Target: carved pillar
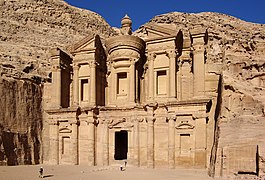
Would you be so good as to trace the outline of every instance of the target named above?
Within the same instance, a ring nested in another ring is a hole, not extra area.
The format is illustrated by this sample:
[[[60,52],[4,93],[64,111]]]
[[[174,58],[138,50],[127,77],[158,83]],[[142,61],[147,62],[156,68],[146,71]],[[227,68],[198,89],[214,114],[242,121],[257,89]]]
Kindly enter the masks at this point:
[[[169,168],[172,168],[172,170],[175,166],[175,122],[176,118],[177,117],[173,116],[169,118],[168,123],[168,158]]]
[[[129,103],[134,104],[135,102],[135,62],[132,58],[131,63],[129,71],[129,77],[130,75],[129,84]]]
[[[176,97],[176,55],[175,51],[170,51],[168,55],[170,60],[169,73],[169,96],[170,98],[175,99]]]
[[[79,104],[79,65],[75,63],[73,67],[73,100],[74,106],[78,106]]]
[[[93,166],[95,165],[95,123],[94,114],[92,111],[90,116],[88,116],[88,165]]]
[[[195,119],[195,136],[196,138],[195,143],[195,166],[199,168],[206,168],[207,156],[207,139],[206,120],[206,112],[197,112],[199,113],[193,114],[193,118]]]
[[[60,164],[59,163],[59,128],[58,124],[59,125],[57,120],[52,120],[49,122],[50,130],[50,141],[49,158],[50,159],[49,162],[54,165]]]
[[[103,129],[104,133],[103,131],[103,166],[108,166],[109,164],[109,128],[108,126],[109,124],[107,120],[103,121],[103,127],[104,125]]]
[[[148,75],[149,79],[148,77],[149,83],[149,91],[148,95],[149,97],[149,101],[152,101],[154,98],[154,62],[155,54],[151,53],[148,55],[148,59],[149,63],[148,65],[149,77]]]
[[[90,93],[91,91],[90,97],[90,101],[91,105],[96,105],[96,66],[95,62],[91,62],[90,65],[90,71],[91,69],[90,76],[91,88]]]
[[[192,45],[193,49],[193,63],[194,83],[194,96],[204,96],[205,94],[205,69],[204,60],[205,62],[204,54],[205,50],[204,46],[205,42],[204,40],[205,36],[205,30],[201,28],[197,27],[194,28],[194,29],[190,31],[192,37],[193,43]]]
[[[52,93],[53,99],[52,97],[53,105],[54,107],[59,108],[61,107],[61,70],[59,66],[60,65],[57,65],[53,66],[52,72],[52,76],[53,90],[54,93]]]
[[[111,104],[115,104],[116,103],[117,95],[117,73],[116,73],[114,68],[112,68],[111,77]]]
[[[154,108],[152,105],[151,107],[147,106],[147,138],[147,167],[150,168],[154,168],[154,120],[155,122],[154,113]]]
[[[80,142],[79,151],[79,164],[83,164],[93,166],[95,165],[95,120],[94,113],[92,109],[91,111],[90,111],[83,113],[78,117],[80,122],[79,131],[79,144]]]
[[[74,165],[78,165],[79,161],[78,152],[79,151],[78,146],[78,123],[76,119],[73,119],[71,123],[72,129],[71,137],[72,155],[72,164]]]
[[[136,119],[134,119],[134,156],[135,166],[140,166],[140,159],[139,154],[140,156],[139,141],[139,121],[136,117]]]

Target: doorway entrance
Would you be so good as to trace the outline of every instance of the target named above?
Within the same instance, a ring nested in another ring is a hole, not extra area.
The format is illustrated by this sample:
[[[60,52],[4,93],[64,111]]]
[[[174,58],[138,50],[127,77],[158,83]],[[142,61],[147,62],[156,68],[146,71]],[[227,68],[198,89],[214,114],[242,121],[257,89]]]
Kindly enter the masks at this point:
[[[128,147],[128,132],[123,130],[122,131],[116,132],[115,133],[115,150],[114,159],[116,160],[120,160],[127,159]]]

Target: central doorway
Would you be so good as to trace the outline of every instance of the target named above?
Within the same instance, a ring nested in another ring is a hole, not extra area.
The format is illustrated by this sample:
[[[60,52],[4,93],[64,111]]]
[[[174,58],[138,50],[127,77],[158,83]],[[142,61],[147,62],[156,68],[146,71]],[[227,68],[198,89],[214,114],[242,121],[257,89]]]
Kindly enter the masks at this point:
[[[123,130],[122,131],[116,132],[115,133],[115,150],[114,159],[117,160],[122,160],[127,159],[128,147],[128,132]]]

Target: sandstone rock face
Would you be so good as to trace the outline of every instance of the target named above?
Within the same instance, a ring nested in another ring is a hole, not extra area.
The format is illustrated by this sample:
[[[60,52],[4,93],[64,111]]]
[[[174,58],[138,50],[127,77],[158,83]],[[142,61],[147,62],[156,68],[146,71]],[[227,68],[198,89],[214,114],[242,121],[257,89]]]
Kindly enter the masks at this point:
[[[42,107],[42,87],[37,84],[42,81],[46,81],[50,72],[49,52],[52,47],[65,47],[69,44],[77,41],[92,33],[99,34],[104,37],[108,37],[114,33],[112,29],[101,16],[91,11],[75,8],[60,0],[0,0],[0,63],[0,95],[1,93],[0,106],[0,164],[5,165],[30,164],[37,164],[41,162]],[[18,80],[20,79],[28,79],[26,80]]]
[[[42,97],[42,93],[41,88],[37,85],[31,82],[25,80],[21,80],[7,79],[0,78],[0,147],[0,164],[3,165],[34,164],[39,164],[41,161],[41,141],[42,119],[42,109],[41,105]]]
[[[235,173],[255,172],[255,173],[264,174],[264,158],[265,154],[264,150],[265,124],[265,114],[264,110],[265,100],[265,40],[265,25],[246,22],[230,16],[214,13],[203,13],[195,14],[177,13],[175,12],[154,17],[148,24],[156,23],[163,24],[174,24],[185,32],[197,25],[207,28],[209,37],[207,46],[208,52],[206,55],[207,59],[212,65],[208,65],[212,72],[222,75],[221,93],[218,95],[221,97],[220,104],[220,112],[218,117],[216,117],[216,135],[215,142],[212,154],[212,169],[210,169],[210,174],[220,176],[228,176]],[[253,161],[257,164],[250,168]],[[256,171],[256,167],[260,168],[259,172]],[[251,157],[248,157],[250,154],[255,154]],[[255,153],[251,153],[253,148]]]
[[[47,70],[49,70],[49,51],[51,47],[65,47],[72,42],[76,42],[84,37],[93,33],[99,34],[103,36],[108,36],[114,33],[112,29],[101,16],[93,12],[76,8],[69,5],[63,1],[59,0],[2,0],[0,4],[0,24],[1,28],[0,35],[0,61],[1,74],[11,75],[18,77],[23,77],[32,78],[36,76],[43,78],[47,77],[49,73]]]

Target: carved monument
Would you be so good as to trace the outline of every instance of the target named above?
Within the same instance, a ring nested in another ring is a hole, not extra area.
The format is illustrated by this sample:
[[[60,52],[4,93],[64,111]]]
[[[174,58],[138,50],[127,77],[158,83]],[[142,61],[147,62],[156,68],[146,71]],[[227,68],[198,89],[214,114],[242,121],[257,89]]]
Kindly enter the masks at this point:
[[[114,165],[127,158],[128,163],[135,166],[153,167],[187,167],[206,168],[210,166],[210,157],[214,139],[215,118],[216,105],[218,101],[218,86],[220,75],[208,71],[205,46],[208,38],[207,30],[199,26],[191,27],[188,36],[184,36],[182,31],[172,24],[164,27],[157,24],[147,25],[136,35],[132,34],[131,26],[133,21],[126,15],[121,22],[122,26],[119,35],[105,39],[97,35],[91,35],[68,48],[68,53],[58,48],[53,49],[51,58],[52,68],[52,82],[45,84],[44,91],[45,119],[44,134],[49,138],[43,141],[44,151],[44,163],[54,164]]]

